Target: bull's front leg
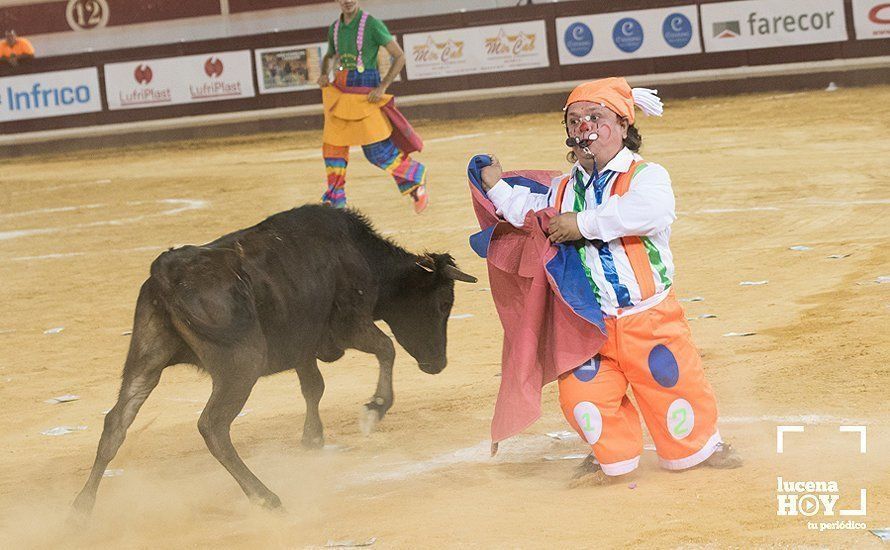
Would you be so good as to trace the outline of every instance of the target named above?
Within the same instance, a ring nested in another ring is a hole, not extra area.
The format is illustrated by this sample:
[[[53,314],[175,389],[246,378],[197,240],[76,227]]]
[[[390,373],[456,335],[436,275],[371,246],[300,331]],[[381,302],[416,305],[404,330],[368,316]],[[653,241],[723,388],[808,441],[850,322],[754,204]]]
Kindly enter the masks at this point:
[[[369,323],[355,337],[352,347],[358,350],[375,355],[379,364],[379,374],[376,392],[369,402],[363,406],[359,421],[362,432],[366,435],[370,434],[378,423],[392,406],[394,401],[393,382],[392,377],[395,354],[395,350],[392,340],[373,323]]]
[[[306,403],[306,415],[301,443],[306,448],[320,448],[324,446],[323,426],[319,415],[319,404],[325,388],[324,380],[320,372],[315,357],[300,363],[295,367],[300,380],[302,394]]]

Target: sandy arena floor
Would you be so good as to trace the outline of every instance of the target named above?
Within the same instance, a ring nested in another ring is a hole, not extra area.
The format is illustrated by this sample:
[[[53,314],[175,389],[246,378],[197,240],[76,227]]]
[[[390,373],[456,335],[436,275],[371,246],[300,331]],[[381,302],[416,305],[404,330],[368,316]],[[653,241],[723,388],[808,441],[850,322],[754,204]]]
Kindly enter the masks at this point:
[[[552,385],[545,390],[545,416],[524,434],[504,444],[498,459],[488,459],[488,424],[498,385],[501,330],[487,287],[486,265],[469,250],[466,236],[475,229],[464,173],[473,153],[495,151],[507,169],[566,167],[557,105],[551,114],[440,123],[417,121],[428,147],[420,157],[430,167],[432,207],[418,218],[387,177],[354,152],[348,189],[351,204],[369,215],[378,228],[411,250],[449,250],[465,270],[481,277],[477,285],[460,284],[450,329],[449,366],[440,376],[424,375],[402,350],[396,364],[396,405],[374,435],[365,438],[357,427],[359,407],[375,388],[374,358],[353,352],[334,365],[322,366],[328,388],[321,407],[329,449],[310,453],[298,447],[304,408],[296,375],[286,373],[260,381],[232,433],[245,462],[285,501],[286,514],[269,514],[250,506],[233,480],[208,453],[195,425],[210,390],[209,379],[187,366],[171,367],[137,418],[112,468],[122,475],[104,479],[90,530],[74,533],[63,528],[68,506],[85,479],[95,453],[105,410],[114,404],[137,292],[153,258],[167,246],[208,241],[290,207],[317,200],[321,192],[320,132],[262,136],[3,161],[0,180],[0,547],[170,548],[175,547],[304,548],[334,541],[375,539],[377,548],[765,547],[882,547],[879,539],[865,530],[828,532],[807,529],[807,521],[861,520],[870,528],[890,527],[890,331],[890,285],[876,282],[890,272],[890,87],[877,88],[668,102],[665,119],[642,121],[643,154],[671,171],[680,213],[673,235],[679,296],[705,298],[685,305],[721,406],[721,432],[745,454],[746,467],[731,471],[697,470],[674,474],[657,469],[655,453],[647,450],[635,478],[609,487],[570,489],[566,485],[577,460],[545,460],[585,451],[579,440],[556,441],[545,433],[566,429]],[[839,508],[858,509],[859,488],[867,488],[867,517],[777,517],[776,477],[788,480],[835,480],[840,488]],[[775,453],[778,424],[807,424],[805,433],[787,435],[785,454]],[[868,452],[860,455],[857,434],[838,432],[841,424],[867,424]],[[87,427],[55,438],[40,433],[56,426]],[[44,400],[68,393],[81,396],[75,403],[47,404]],[[725,338],[724,333],[747,331],[754,336]],[[761,280],[767,285],[741,287],[739,282]]]

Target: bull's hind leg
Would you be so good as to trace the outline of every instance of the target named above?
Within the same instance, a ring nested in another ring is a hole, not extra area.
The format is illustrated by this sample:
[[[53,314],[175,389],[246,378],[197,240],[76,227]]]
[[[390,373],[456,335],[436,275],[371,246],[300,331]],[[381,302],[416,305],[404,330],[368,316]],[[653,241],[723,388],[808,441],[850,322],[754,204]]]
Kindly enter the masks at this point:
[[[306,403],[306,415],[301,443],[305,448],[320,448],[324,446],[323,426],[319,415],[319,404],[325,389],[324,381],[314,357],[297,365],[296,370],[300,380],[302,394]]]
[[[72,504],[75,512],[84,517],[90,513],[94,504],[98,487],[107,466],[117,453],[125,438],[126,432],[143,404],[158,383],[163,369],[169,365],[184,344],[166,323],[164,311],[146,299],[146,287],[143,291],[137,304],[133,334],[122,377],[122,381],[117,402],[105,417],[104,426],[93,467],[85,485]]]
[[[360,428],[365,435],[370,434],[392,406],[394,402],[393,382],[392,378],[395,350],[391,339],[372,322],[368,322],[365,326],[354,334],[350,343],[350,347],[376,356],[379,364],[379,372],[377,388],[371,400],[363,406],[359,420]]]
[[[213,391],[198,423],[199,430],[212,454],[235,479],[249,499],[262,505],[267,508],[279,508],[281,504],[279,497],[266,487],[249,469],[238,454],[231,441],[230,428],[232,423],[244,406],[257,380],[257,375],[239,372],[233,365],[230,369],[216,370],[213,376]]]

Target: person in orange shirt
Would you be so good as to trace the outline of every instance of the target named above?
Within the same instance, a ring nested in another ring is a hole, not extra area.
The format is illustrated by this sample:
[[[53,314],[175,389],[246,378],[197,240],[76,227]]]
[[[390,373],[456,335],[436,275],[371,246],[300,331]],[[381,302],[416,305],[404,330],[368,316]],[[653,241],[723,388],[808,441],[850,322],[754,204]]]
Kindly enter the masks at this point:
[[[30,41],[25,38],[18,37],[14,30],[7,30],[5,33],[5,40],[0,45],[0,61],[7,63],[14,66],[18,65],[21,61],[26,60],[33,59],[35,55],[35,51]]]

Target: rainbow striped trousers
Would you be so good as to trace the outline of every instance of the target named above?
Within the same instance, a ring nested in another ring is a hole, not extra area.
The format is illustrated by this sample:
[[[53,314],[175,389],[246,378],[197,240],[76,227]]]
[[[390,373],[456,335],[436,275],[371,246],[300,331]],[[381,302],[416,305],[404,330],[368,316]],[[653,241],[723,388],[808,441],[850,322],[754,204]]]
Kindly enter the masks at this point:
[[[382,141],[362,146],[365,157],[373,164],[390,174],[393,178],[401,194],[407,194],[425,183],[426,169],[424,165],[410,158],[408,154],[401,151],[394,145],[391,139],[388,138]],[[346,203],[345,185],[346,181],[346,173],[349,157],[349,147],[323,144],[323,154],[327,177],[327,190],[322,197],[322,201],[337,207],[345,207]]]

